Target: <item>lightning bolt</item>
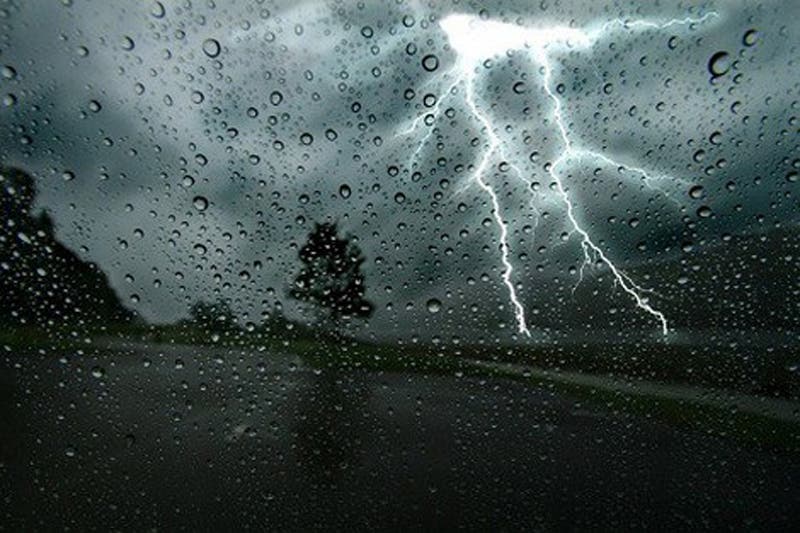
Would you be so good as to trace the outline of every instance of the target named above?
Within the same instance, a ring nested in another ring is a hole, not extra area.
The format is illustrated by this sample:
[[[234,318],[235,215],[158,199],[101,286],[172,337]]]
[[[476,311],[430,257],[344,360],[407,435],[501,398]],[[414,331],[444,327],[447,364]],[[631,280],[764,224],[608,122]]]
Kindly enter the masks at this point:
[[[429,115],[433,123],[438,120],[443,102],[464,87],[464,103],[480,124],[488,140],[486,148],[470,174],[465,187],[475,183],[487,194],[492,206],[492,216],[499,229],[500,259],[503,266],[502,278],[513,306],[519,333],[530,336],[524,309],[512,280],[514,269],[510,259],[511,250],[508,238],[508,225],[503,218],[498,195],[485,175],[494,154],[504,155],[503,145],[490,118],[476,102],[475,87],[476,70],[484,60],[515,50],[526,50],[534,62],[542,66],[542,87],[552,103],[552,115],[561,143],[561,153],[545,168],[555,184],[557,195],[564,207],[570,226],[570,236],[578,234],[584,257],[578,283],[582,281],[585,267],[597,259],[608,267],[617,285],[632,298],[636,306],[659,321],[663,336],[669,333],[669,324],[664,314],[650,304],[647,294],[651,291],[640,286],[615,264],[581,224],[576,214],[576,208],[558,170],[568,162],[589,158],[640,176],[646,186],[669,197],[668,193],[654,183],[663,180],[685,184],[684,180],[670,176],[656,176],[644,168],[620,162],[611,156],[576,144],[570,135],[561,100],[552,88],[553,68],[551,53],[558,49],[587,49],[613,31],[636,31],[661,30],[674,26],[694,26],[719,15],[713,12],[698,18],[683,18],[664,21],[613,19],[593,29],[583,30],[561,26],[535,29],[492,21],[486,21],[470,15],[457,14],[446,17],[439,23],[458,57],[453,67],[441,76],[452,79],[429,112],[416,118],[405,128],[398,132],[397,137],[414,134]],[[432,125],[417,143],[407,167],[412,168],[435,130]],[[512,168],[520,179],[527,182],[518,166],[511,163]],[[538,210],[532,195],[530,205],[538,219]]]
[[[484,174],[493,154],[500,147],[501,143],[492,126],[489,118],[481,112],[475,102],[473,76],[472,74],[467,77],[466,90],[466,102],[472,112],[482,124],[489,139],[489,147],[484,153],[478,165],[474,168],[470,181],[474,180],[489,196],[493,207],[492,212],[495,221],[500,229],[500,241],[501,261],[504,267],[502,278],[504,283],[508,289],[510,298],[514,308],[519,332],[530,337],[530,332],[526,324],[524,308],[518,298],[512,279],[513,267],[509,259],[510,251],[508,240],[508,228],[502,217],[497,194],[484,178]]]

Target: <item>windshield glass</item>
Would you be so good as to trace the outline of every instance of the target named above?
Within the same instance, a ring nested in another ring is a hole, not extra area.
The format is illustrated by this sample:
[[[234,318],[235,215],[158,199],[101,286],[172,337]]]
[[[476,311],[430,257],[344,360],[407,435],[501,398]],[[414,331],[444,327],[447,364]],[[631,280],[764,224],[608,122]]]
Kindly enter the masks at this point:
[[[0,520],[9,530],[444,529],[794,529],[800,500],[800,146],[798,142],[800,3],[768,1],[446,1],[0,0],[0,488]]]

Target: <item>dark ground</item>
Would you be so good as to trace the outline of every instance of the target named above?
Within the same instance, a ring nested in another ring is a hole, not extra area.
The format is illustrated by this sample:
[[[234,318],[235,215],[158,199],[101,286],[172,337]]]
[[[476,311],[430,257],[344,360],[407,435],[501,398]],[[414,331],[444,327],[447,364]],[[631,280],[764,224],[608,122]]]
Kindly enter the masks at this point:
[[[108,351],[0,355],[0,530],[289,530],[460,529],[498,531],[524,530],[649,529],[665,531],[707,529],[794,530],[800,526],[800,456],[760,450],[730,439],[582,405],[579,401],[519,382],[495,378],[311,370],[295,357],[219,349],[155,347],[121,354]]]

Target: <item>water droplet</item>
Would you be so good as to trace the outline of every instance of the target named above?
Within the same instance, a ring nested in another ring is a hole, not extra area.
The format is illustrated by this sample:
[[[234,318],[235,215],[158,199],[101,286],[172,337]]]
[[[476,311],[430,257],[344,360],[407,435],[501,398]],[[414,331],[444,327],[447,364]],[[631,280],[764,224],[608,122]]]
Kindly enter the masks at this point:
[[[712,213],[711,207],[704,205],[697,209],[697,215],[701,218],[707,218],[711,217]]]
[[[306,132],[302,134],[301,133],[300,140],[303,145],[311,145],[313,142],[313,137],[310,133]]]
[[[199,211],[205,211],[208,207],[208,201],[205,197],[201,196],[195,196],[193,199],[193,204],[195,208]]]
[[[708,63],[708,71],[715,77],[722,76],[728,72],[730,68],[730,57],[728,53],[724,51],[718,51],[711,56]]]
[[[105,371],[102,367],[98,366],[94,366],[91,370],[91,374],[94,378],[98,378],[99,379],[105,376]]]
[[[427,301],[427,310],[431,313],[438,313],[441,309],[441,301],[435,298],[432,298]]]
[[[203,52],[210,58],[216,58],[220,54],[221,50],[220,44],[217,40],[210,38],[203,41],[202,46]]]
[[[701,149],[696,151],[693,155],[693,160],[698,163],[704,161],[706,152]]]
[[[429,72],[432,72],[438,69],[439,64],[438,56],[430,54],[423,57],[422,61],[422,65],[425,70]]]
[[[62,179],[65,181],[71,181],[75,179],[75,174],[71,171],[67,170],[62,173]]]
[[[406,199],[405,195],[401,192],[397,192],[394,197],[394,201],[399,204],[400,204],[404,203]]]
[[[361,28],[361,35],[366,38],[371,38],[374,34],[374,33],[373,29],[369,26],[365,26]]]
[[[704,196],[704,189],[703,187],[699,185],[695,185],[689,189],[689,196],[694,199],[698,199]]]
[[[339,191],[339,195],[343,198],[349,198],[351,195],[351,188],[346,184],[344,184],[340,186]]]
[[[165,9],[162,3],[158,1],[155,1],[151,9],[151,15],[155,18],[163,18],[165,15]]]
[[[744,45],[749,47],[755,45],[758,41],[760,37],[760,33],[755,29],[750,29],[745,32],[743,36],[742,41]]]
[[[331,141],[335,141],[338,137],[338,133],[334,130],[329,128],[325,131],[325,135],[328,140]]]
[[[270,95],[270,102],[271,104],[276,106],[280,104],[283,100],[283,96],[281,92],[277,91],[273,91]]]
[[[122,48],[127,51],[130,51],[134,49],[135,45],[135,44],[132,38],[128,36],[123,36],[121,43]]]
[[[6,79],[10,80],[15,78],[17,74],[16,70],[12,67],[8,65],[4,65],[2,69],[2,77]]]

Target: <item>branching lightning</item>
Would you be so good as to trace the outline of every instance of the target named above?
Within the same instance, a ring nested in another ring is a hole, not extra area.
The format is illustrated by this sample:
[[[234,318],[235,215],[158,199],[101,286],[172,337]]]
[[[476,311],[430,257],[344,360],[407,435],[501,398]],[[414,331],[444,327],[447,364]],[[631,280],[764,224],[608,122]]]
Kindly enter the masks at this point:
[[[669,334],[669,324],[664,314],[651,305],[646,295],[651,291],[638,285],[612,261],[581,224],[559,170],[569,162],[589,158],[639,176],[647,188],[669,195],[655,183],[662,180],[684,184],[683,180],[670,176],[658,176],[641,167],[623,163],[604,153],[577,145],[570,134],[561,99],[552,89],[553,65],[550,54],[560,49],[586,49],[614,31],[636,31],[661,30],[674,26],[693,26],[718,15],[709,13],[699,18],[674,19],[663,21],[613,19],[595,28],[584,30],[560,26],[534,29],[459,14],[446,16],[439,24],[458,56],[454,66],[442,75],[449,82],[431,110],[415,119],[396,135],[403,136],[414,134],[429,115],[438,120],[443,102],[463,89],[464,103],[481,126],[481,130],[488,140],[487,147],[474,167],[465,186],[476,184],[485,192],[491,202],[493,217],[500,233],[500,259],[503,266],[502,278],[508,292],[520,333],[530,336],[523,306],[519,299],[513,280],[514,269],[510,259],[511,251],[508,236],[508,226],[503,217],[498,195],[485,173],[495,155],[504,156],[504,147],[489,116],[477,102],[475,91],[476,71],[483,61],[515,49],[525,51],[542,69],[542,87],[552,103],[552,115],[561,143],[561,152],[546,168],[555,185],[556,192],[565,209],[571,235],[579,236],[584,259],[580,269],[579,284],[583,279],[584,268],[597,259],[608,267],[617,285],[632,298],[635,304],[659,322],[663,335]],[[427,144],[434,130],[432,125],[417,143],[409,164],[411,168]],[[519,178],[527,182],[519,168],[511,162],[511,167]],[[533,195],[529,205],[539,217]]]
[[[493,188],[484,180],[484,173],[493,155],[501,143],[488,119],[479,109],[475,102],[474,95],[474,85],[471,73],[467,78],[466,91],[466,103],[474,114],[482,124],[489,139],[489,146],[481,158],[480,162],[475,168],[472,174],[472,178],[490,197],[493,208],[493,216],[500,229],[500,240],[501,260],[504,266],[503,279],[504,283],[508,289],[510,298],[515,310],[515,315],[520,333],[531,336],[526,324],[524,309],[518,298],[512,281],[513,267],[509,259],[510,249],[508,241],[508,226],[502,218],[500,207],[497,195]]]

